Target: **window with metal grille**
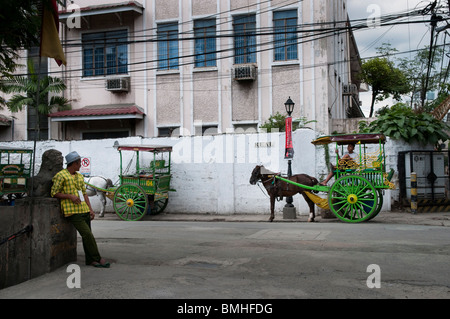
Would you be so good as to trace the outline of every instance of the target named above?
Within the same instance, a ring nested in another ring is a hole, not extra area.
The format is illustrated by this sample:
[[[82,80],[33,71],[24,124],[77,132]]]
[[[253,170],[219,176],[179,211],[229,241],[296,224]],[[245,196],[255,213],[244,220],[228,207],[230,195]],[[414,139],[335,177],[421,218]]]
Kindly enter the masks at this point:
[[[158,52],[158,70],[179,69],[178,36],[178,23],[168,23],[166,24],[159,24],[157,28]]]
[[[281,61],[294,60],[298,59],[298,51],[297,44],[298,40],[297,29],[297,10],[289,10],[283,11],[274,12],[273,16],[274,34],[274,61]]]
[[[209,19],[207,20],[198,20],[194,21],[195,47],[195,67],[207,67],[216,66],[216,23],[215,19]]]
[[[256,17],[254,13],[249,15],[243,15],[235,16],[233,20],[234,40],[234,56],[235,54],[234,62],[235,64],[250,63],[256,63]]]
[[[101,76],[119,74],[124,74],[128,73],[128,39],[127,30],[117,30],[115,31],[101,32],[84,34],[82,35],[83,59],[83,77]]]

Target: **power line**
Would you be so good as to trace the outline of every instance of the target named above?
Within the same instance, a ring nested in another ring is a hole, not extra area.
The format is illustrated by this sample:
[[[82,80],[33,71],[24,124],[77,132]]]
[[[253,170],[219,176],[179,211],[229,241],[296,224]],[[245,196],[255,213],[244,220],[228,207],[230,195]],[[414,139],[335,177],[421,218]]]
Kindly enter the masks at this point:
[[[307,34],[304,36],[298,37],[299,41],[296,44],[301,44],[306,42],[318,40],[330,36],[334,36],[336,32],[355,30],[360,30],[368,28],[367,24],[361,23],[360,25],[352,26],[335,27],[316,29],[303,29],[295,31],[295,33],[302,34]],[[391,26],[410,23],[423,23],[423,21],[412,21],[400,22],[392,21],[392,22],[382,24],[382,26]],[[127,63],[127,66],[131,66],[149,63],[158,63],[160,59],[150,60]],[[210,54],[225,54],[223,53],[234,51],[235,47],[231,47],[209,52],[206,52]],[[262,33],[257,33],[251,36],[259,37],[266,36],[272,36],[279,33],[271,31],[267,31]],[[153,70],[158,70],[158,66],[140,69],[130,70],[127,72],[139,72]],[[199,54],[187,54],[178,56],[178,59],[186,59],[193,58]],[[128,44],[133,44],[145,42],[158,42],[153,39],[142,41],[129,41]],[[269,40],[269,41],[258,44],[259,48],[273,44],[273,41]],[[272,50],[278,47],[274,46],[267,49],[263,49],[255,50],[255,53]],[[215,38],[230,37],[235,37],[234,33],[233,34],[221,35],[215,36]],[[78,72],[86,69],[81,68],[79,69],[69,69],[63,72]],[[220,59],[233,58],[235,55],[227,55],[229,56],[216,57],[216,60]],[[196,40],[195,38],[185,38],[177,40],[188,41]],[[180,66],[194,63],[196,62],[188,62],[180,64]],[[390,16],[385,19],[389,21],[394,20],[394,18]],[[331,23],[330,21],[325,24]],[[325,23],[321,23],[323,26]],[[53,73],[59,73],[59,71]]]
[[[300,24],[296,26],[300,29],[295,32],[299,34],[297,45],[308,42],[317,40],[336,35],[336,33],[352,31],[360,31],[368,28],[366,19],[356,19],[352,21],[360,23],[353,26],[349,25],[350,20],[335,21]],[[420,10],[414,10],[400,14],[391,14],[381,17],[381,22],[380,26],[388,26],[393,27],[400,24],[425,23],[423,21],[411,21],[410,17],[420,16],[423,12]],[[233,58],[236,56],[232,54],[226,55],[226,53],[232,53],[236,48],[230,47],[207,53],[213,53],[219,56],[214,60]],[[256,28],[257,32],[253,35],[256,37],[271,36],[278,33],[273,31],[273,27]],[[260,48],[254,52],[256,53],[275,49],[274,41],[269,41],[257,44]],[[156,64],[161,60],[155,59],[142,61],[128,62],[126,67],[131,67],[143,64]],[[82,72],[85,68],[67,69],[63,71],[66,79],[75,78],[79,78],[79,75],[68,75],[69,73]],[[158,70],[158,66],[152,66],[152,67],[129,69],[127,73],[143,72],[153,70]],[[235,37],[232,30],[221,30],[221,34],[215,36],[217,39],[229,37]],[[150,38],[142,40],[127,41],[127,44],[133,44],[154,42],[158,42],[158,38]],[[187,60],[195,57],[196,54],[189,53],[178,56],[178,60]],[[196,37],[183,37],[177,41],[193,41]],[[195,63],[195,61],[187,61],[178,65],[183,66]],[[347,24],[342,27],[325,27],[329,25],[343,24]],[[70,47],[82,46],[82,43],[72,43]],[[395,21],[407,18],[409,21]],[[60,71],[56,71],[50,73],[60,73]],[[271,46],[268,48],[261,49],[266,46]],[[73,53],[82,52],[81,51],[73,51]],[[146,29],[150,31],[155,29]],[[225,31],[230,32],[228,35]]]

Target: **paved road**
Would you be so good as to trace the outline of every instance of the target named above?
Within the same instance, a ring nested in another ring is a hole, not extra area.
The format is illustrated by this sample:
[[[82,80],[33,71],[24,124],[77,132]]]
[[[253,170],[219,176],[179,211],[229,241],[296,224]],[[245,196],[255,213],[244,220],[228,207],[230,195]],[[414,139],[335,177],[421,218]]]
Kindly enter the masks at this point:
[[[437,225],[393,223],[382,220],[354,225],[330,221],[307,223],[300,220],[296,222],[220,221],[180,221],[146,220],[138,222],[125,222],[112,218],[95,220],[93,227],[101,252],[112,264],[111,269],[101,269],[85,266],[82,246],[78,245],[78,260],[81,288],[68,288],[67,281],[70,276],[69,284],[77,282],[66,267],[27,282],[0,291],[0,298],[163,298],[167,299],[218,298],[226,299],[247,298],[267,299],[294,298],[450,298],[450,277],[447,272],[450,261],[450,236],[448,227],[439,225],[448,222],[448,216],[440,214],[445,218],[437,221]]]

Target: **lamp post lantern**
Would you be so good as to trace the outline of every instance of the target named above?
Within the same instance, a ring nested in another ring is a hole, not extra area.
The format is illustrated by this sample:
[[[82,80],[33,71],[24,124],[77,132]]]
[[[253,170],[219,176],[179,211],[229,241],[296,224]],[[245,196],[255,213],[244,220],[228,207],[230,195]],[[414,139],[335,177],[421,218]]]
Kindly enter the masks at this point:
[[[285,154],[285,159],[288,159],[288,169],[287,173],[288,179],[292,176],[291,159],[293,158],[294,152],[292,140],[292,119],[291,115],[294,109],[295,103],[289,97],[285,104],[285,108],[288,115],[286,119],[285,126],[286,137]],[[293,199],[292,196],[286,197],[286,204],[283,210],[283,219],[291,219],[296,218],[296,212],[295,207],[293,204]],[[288,184],[287,187],[294,187],[290,184]]]
[[[295,103],[291,100],[290,96],[286,102],[285,101],[285,106],[286,112],[287,112],[289,117],[290,117],[294,109]]]

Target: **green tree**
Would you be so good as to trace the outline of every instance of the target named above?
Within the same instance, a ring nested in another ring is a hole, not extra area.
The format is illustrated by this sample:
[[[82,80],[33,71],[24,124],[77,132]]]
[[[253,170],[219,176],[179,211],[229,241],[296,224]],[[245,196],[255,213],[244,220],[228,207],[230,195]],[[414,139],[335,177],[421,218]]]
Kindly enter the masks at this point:
[[[267,121],[259,127],[267,130],[267,132],[272,132],[270,131],[274,130],[278,132],[284,132],[285,130],[285,122],[287,115],[283,115],[278,112],[274,115],[271,115]],[[314,120],[309,120],[309,121],[304,117],[302,117],[297,119],[293,119],[292,127],[293,131],[299,128],[305,127],[308,123],[317,122]]]
[[[411,58],[399,58],[398,66],[406,76],[408,80],[410,88],[410,107],[414,107],[416,103],[427,111],[431,111],[434,107],[434,103],[421,103],[426,100],[426,91],[432,91],[438,89],[443,82],[446,69],[441,67],[444,52],[443,48],[438,47],[433,50],[433,59],[430,64],[430,75],[428,78],[428,83],[427,88],[425,88],[427,81],[428,64],[429,56],[429,47],[423,48],[425,49],[420,50]]]
[[[39,46],[40,42],[40,31],[42,18],[40,14],[42,5],[51,6],[51,0],[1,0],[0,21],[0,78],[12,75],[18,66],[18,60],[20,51]],[[63,0],[57,0],[57,3],[63,4]]]
[[[39,33],[41,24],[38,7],[42,1],[34,0],[2,0],[0,15],[0,76],[7,76],[13,73],[17,66],[17,58],[19,58],[19,51],[30,47],[39,45]]]
[[[387,107],[379,110],[377,119],[369,124],[364,121],[360,121],[359,126],[361,132],[380,132],[394,139],[402,139],[408,143],[417,142],[425,145],[430,144],[439,147],[440,141],[445,142],[450,138],[448,134],[450,127],[443,122],[436,119],[430,114],[425,112],[416,112],[406,105],[402,103],[398,103],[389,108]]]
[[[409,87],[407,79],[404,73],[399,69],[395,67],[393,63],[387,58],[376,57],[362,63],[362,71],[360,76],[361,80],[368,84],[372,90],[372,97],[369,117],[372,117],[374,110],[374,105],[376,101],[381,101],[391,96],[396,100],[400,100],[401,95],[409,92]]]
[[[34,69],[33,63],[30,59],[28,62],[28,76],[14,76],[5,78],[1,81],[0,86],[5,93],[15,94],[6,102],[6,105],[11,112],[20,112],[25,106],[35,108],[39,114],[47,115],[55,108],[58,110],[66,110],[71,108],[68,100],[61,96],[53,95],[63,92],[67,87],[61,79],[48,76],[42,76],[39,78]],[[39,134],[39,126],[35,129]]]

